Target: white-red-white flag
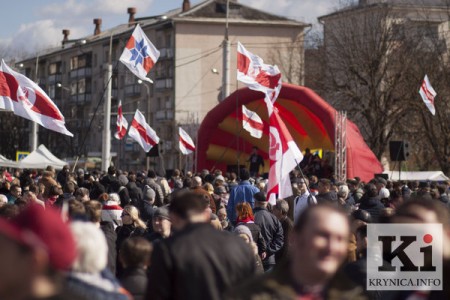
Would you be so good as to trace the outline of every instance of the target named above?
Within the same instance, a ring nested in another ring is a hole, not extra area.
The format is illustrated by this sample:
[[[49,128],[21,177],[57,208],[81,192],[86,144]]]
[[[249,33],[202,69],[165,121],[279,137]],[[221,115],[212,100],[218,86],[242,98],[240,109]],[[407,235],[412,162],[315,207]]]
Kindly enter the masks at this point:
[[[139,24],[138,24],[133,32],[132,36],[130,37],[120,58],[120,61],[134,74],[142,80],[147,81],[153,83],[153,81],[147,77],[147,74],[157,61],[160,55],[160,53],[147,37],[141,28]]]
[[[2,60],[0,68],[0,108],[5,110],[14,112],[14,114],[35,122],[48,129],[73,137],[73,134],[66,129],[64,117],[58,108],[45,92],[35,83],[24,75],[14,71]]]
[[[282,86],[281,77],[281,73],[276,65],[272,66],[272,65],[265,64],[261,58],[246,50],[242,44],[238,41],[237,52],[237,79],[247,85],[250,89],[263,92],[265,95],[265,100],[268,106],[274,103],[278,96]]]
[[[192,139],[187,133],[188,132],[184,131],[180,126],[179,129],[179,147],[182,154],[187,155],[195,151],[195,145]]]
[[[270,165],[267,192],[267,196],[271,204],[276,204],[277,194],[279,199],[283,199],[293,195],[289,174],[303,158],[303,154],[298,147],[278,113],[278,109],[274,107],[269,119],[269,159]]]
[[[118,109],[117,119],[116,123],[117,127],[117,131],[114,136],[115,136],[115,138],[119,140],[123,139],[126,134],[128,127],[128,123],[126,119],[124,118],[122,108],[121,100],[119,100]]]
[[[264,125],[262,119],[254,112],[248,109],[243,105],[242,106],[242,116],[243,128],[249,132],[252,137],[258,138],[258,139],[262,137],[263,133]]]
[[[129,130],[128,135],[141,145],[145,152],[148,152],[155,145],[159,143],[159,138],[156,133],[146,122],[144,115],[137,109],[131,124],[131,126]]]
[[[435,114],[435,109],[434,100],[437,94],[433,88],[430,83],[427,75],[425,75],[425,77],[420,88],[419,93],[427,107],[434,116]]]

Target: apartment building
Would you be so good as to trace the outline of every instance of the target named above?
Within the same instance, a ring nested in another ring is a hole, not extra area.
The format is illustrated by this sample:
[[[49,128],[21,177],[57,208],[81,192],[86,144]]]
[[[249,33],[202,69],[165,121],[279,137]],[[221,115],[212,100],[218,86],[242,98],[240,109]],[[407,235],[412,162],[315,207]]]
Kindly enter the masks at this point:
[[[248,7],[236,1],[230,1],[228,5],[226,0],[208,0],[192,6],[188,0],[180,1],[180,7],[162,15],[139,17],[135,8],[128,8],[128,22],[106,30],[101,29],[101,19],[94,19],[94,35],[72,38],[69,29],[63,30],[63,39],[61,47],[48,50],[17,64],[28,77],[35,78],[63,112],[69,130],[75,134],[72,139],[39,127],[39,143],[43,143],[59,157],[100,157],[102,147],[103,115],[103,97],[107,80],[112,81],[112,108],[111,125],[112,137],[115,130],[117,104],[121,99],[125,116],[130,123],[135,111],[138,107],[161,139],[157,152],[149,152],[159,157],[150,157],[150,167],[169,170],[179,167],[180,157],[178,146],[178,126],[182,126],[195,140],[198,127],[206,113],[224,98],[222,91],[223,61],[223,43],[226,23],[231,44],[230,91],[243,87],[236,82],[236,42],[240,41],[250,50],[262,57],[269,63],[283,64],[294,58],[299,69],[292,78],[297,83],[303,81],[303,46],[304,30],[309,25]],[[148,76],[154,83],[141,82],[118,61],[125,45],[137,22],[160,52],[160,58]],[[147,155],[138,144],[127,137],[120,141],[112,139],[112,162],[120,168],[139,170],[145,168]],[[114,74],[111,79],[105,77],[110,52]]]

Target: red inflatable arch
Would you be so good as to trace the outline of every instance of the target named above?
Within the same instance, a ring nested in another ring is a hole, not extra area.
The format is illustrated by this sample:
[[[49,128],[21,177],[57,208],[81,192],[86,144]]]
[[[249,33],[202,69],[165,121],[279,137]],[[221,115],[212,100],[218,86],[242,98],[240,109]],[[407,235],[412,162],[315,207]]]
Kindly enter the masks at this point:
[[[244,88],[236,91],[209,112],[201,124],[198,134],[197,157],[197,170],[206,169],[220,169],[224,172],[229,165],[237,165],[239,156],[239,164],[245,165],[253,146],[257,146],[265,161],[265,169],[268,170],[268,156],[267,152],[268,146],[268,116],[262,93]],[[302,151],[306,148],[334,151],[335,119],[335,109],[309,88],[287,84],[283,84],[280,94],[275,105],[294,139]],[[382,173],[382,166],[376,157],[364,141],[356,125],[348,120],[347,125],[347,177],[352,178],[357,176],[366,181],[370,180],[376,173]],[[262,139],[252,138],[247,131],[242,128],[241,113],[241,105],[245,105],[249,109],[256,112],[263,120],[265,124],[265,130]]]

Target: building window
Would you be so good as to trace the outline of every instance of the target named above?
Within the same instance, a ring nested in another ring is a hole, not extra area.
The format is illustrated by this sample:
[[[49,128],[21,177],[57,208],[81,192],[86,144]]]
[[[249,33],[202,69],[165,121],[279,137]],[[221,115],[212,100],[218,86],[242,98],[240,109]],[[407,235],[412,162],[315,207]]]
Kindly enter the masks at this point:
[[[48,95],[51,99],[55,98],[55,85],[50,85],[48,89]]]
[[[76,57],[72,57],[70,63],[70,69],[73,70],[78,68],[78,56],[74,56]]]
[[[49,66],[49,71],[48,69],[49,75],[60,74],[62,72],[61,67],[61,62],[54,62],[56,63],[51,63]]]

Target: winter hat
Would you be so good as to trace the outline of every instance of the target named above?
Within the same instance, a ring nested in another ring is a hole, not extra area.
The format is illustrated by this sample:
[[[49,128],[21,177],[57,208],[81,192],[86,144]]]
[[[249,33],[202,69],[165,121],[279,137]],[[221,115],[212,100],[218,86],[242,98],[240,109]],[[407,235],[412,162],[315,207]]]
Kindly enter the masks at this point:
[[[267,199],[263,192],[258,192],[254,194],[253,197],[256,201],[261,202],[267,202]]]
[[[168,210],[167,206],[164,206],[157,208],[154,213],[153,218],[159,217],[162,218],[169,220],[170,220],[169,214],[169,210]]]
[[[17,216],[11,220],[0,218],[0,234],[9,238],[22,245],[32,248],[41,248],[47,252],[50,266],[54,269],[64,271],[70,268],[76,257],[76,247],[74,238],[67,224],[63,221],[59,212],[51,208],[44,209],[43,207],[37,204],[30,204]]]
[[[238,234],[243,234],[247,235],[250,241],[250,242],[254,242],[253,241],[252,235],[250,230],[247,226],[243,225],[239,225],[235,227],[234,232],[236,232]]]
[[[127,177],[124,175],[120,175],[118,178],[119,185],[121,186],[125,186],[127,185],[129,181]]]
[[[143,197],[144,200],[155,200],[156,194],[154,190],[150,187],[147,184],[144,188]]]
[[[386,188],[381,188],[379,192],[379,196],[383,199],[385,198],[389,198],[390,194],[389,190]]]

